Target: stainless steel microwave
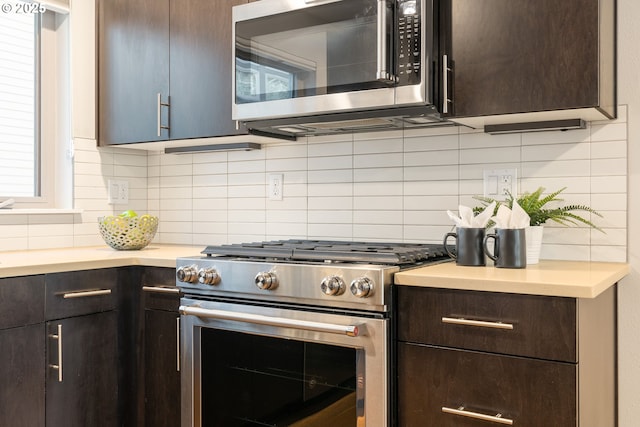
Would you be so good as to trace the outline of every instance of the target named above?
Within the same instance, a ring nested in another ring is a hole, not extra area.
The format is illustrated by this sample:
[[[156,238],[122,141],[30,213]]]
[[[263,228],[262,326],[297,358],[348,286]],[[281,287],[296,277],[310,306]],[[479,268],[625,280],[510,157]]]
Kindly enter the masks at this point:
[[[433,0],[262,0],[233,7],[233,119],[244,123],[255,132],[294,136],[417,125],[442,122],[439,114],[447,110],[446,82],[447,72],[446,59],[437,58],[437,18]],[[434,91],[445,100],[441,109],[434,105]],[[444,94],[440,94],[438,83],[444,63]]]

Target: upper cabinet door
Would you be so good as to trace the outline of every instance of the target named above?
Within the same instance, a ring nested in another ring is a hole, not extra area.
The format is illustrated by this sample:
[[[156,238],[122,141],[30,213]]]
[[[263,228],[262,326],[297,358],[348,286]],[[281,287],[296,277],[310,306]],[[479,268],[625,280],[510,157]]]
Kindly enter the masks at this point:
[[[241,0],[99,0],[99,145],[106,145],[246,134],[246,129],[238,131],[231,117],[232,91],[232,43],[231,12],[234,5],[248,2]]]
[[[456,117],[466,117],[579,108],[605,107],[614,108],[614,33],[613,0],[451,0],[451,55],[454,78],[454,104]]]
[[[168,115],[167,107],[162,106],[160,121],[158,115],[158,94],[166,104],[169,94],[169,0],[99,0],[99,46],[99,144],[104,145],[168,139],[167,129],[162,129],[158,137],[159,125],[167,125]]]
[[[247,0],[171,0],[170,70],[171,82],[171,122],[170,139],[176,139],[243,134],[247,131],[237,131],[231,116],[232,94],[232,19],[231,12],[234,5],[247,3]]]

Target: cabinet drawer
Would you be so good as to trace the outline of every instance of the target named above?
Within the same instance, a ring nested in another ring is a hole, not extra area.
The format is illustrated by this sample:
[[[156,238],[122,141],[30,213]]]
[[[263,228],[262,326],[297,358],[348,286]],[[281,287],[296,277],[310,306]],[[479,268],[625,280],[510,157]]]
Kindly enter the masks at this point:
[[[117,295],[118,269],[99,269],[97,270],[88,270],[47,274],[45,279],[46,285],[46,316],[47,320],[64,318],[112,310],[116,308]]]
[[[576,385],[577,366],[570,363],[548,361],[462,350],[447,349],[406,343],[400,343],[398,351],[398,418],[400,427],[483,427],[509,425],[507,420],[512,420],[514,426],[529,427],[552,426],[577,426]]]
[[[403,341],[490,352],[572,362],[577,362],[576,300],[568,298],[427,288],[406,287],[400,286],[398,290],[398,338]]]
[[[181,294],[179,289],[176,285],[175,273],[175,269],[158,267],[145,267],[142,276],[142,288],[144,308],[177,312],[179,307]]]
[[[0,314],[0,329],[10,328],[43,322],[44,318],[45,297],[44,282],[44,275],[36,276],[14,277],[0,279]]]

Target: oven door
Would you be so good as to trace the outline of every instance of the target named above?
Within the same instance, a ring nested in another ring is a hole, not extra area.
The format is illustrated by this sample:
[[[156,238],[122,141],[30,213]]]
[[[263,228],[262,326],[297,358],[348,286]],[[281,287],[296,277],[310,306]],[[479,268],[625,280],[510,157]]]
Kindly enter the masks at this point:
[[[182,394],[182,427],[286,426],[301,427],[385,427],[390,425],[389,342],[389,319],[340,314],[329,314],[277,307],[267,307],[216,301],[206,301],[183,298],[181,302]]]
[[[425,77],[426,67],[412,75],[411,81],[399,77],[395,51],[398,50],[396,15],[398,8],[395,0],[263,0],[233,7],[233,57],[234,62],[233,103],[233,118],[240,121],[269,119],[392,107],[396,105],[416,105],[430,102],[429,86]],[[411,56],[411,67],[427,59],[424,54],[416,56],[408,52],[403,57]],[[424,0],[411,1],[413,12],[418,8],[427,8]],[[428,45],[430,38],[416,45],[423,47]],[[423,27],[427,25],[425,19],[420,22]]]

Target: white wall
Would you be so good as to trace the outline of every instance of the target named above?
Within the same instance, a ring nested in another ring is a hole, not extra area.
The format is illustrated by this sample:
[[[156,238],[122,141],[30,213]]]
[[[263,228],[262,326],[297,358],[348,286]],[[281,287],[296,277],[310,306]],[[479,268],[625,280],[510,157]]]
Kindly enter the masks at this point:
[[[618,0],[618,92],[619,102],[628,104],[628,218],[628,260],[631,265],[631,274],[621,282],[619,289],[619,393],[620,427],[633,427],[638,425],[640,417],[640,340],[638,332],[640,325],[640,225],[637,221],[640,216],[640,148],[637,144],[640,140],[640,50],[637,45],[640,40],[640,3],[636,0]]]

